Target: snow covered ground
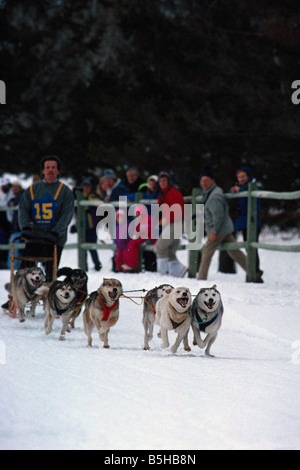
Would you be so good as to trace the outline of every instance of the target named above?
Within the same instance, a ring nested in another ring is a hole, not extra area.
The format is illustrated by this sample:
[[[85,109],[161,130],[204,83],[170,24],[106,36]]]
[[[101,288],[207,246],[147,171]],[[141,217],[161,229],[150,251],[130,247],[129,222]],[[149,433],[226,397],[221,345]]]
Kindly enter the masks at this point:
[[[110,349],[104,350],[94,329],[94,347],[89,350],[82,325],[82,315],[77,321],[76,327],[63,343],[59,341],[60,321],[56,320],[53,333],[46,338],[43,327],[44,314],[41,306],[35,319],[29,318],[22,324],[0,312],[0,449],[38,449],[169,450],[234,449],[300,449],[300,329],[299,254],[274,252],[260,250],[261,265],[264,272],[265,284],[246,284],[242,270],[233,276],[217,273],[217,255],[213,260],[208,281],[202,282],[193,279],[177,280],[151,273],[118,275],[125,290],[151,288],[167,280],[176,286],[187,285],[194,295],[199,289],[216,283],[222,295],[225,311],[222,328],[212,351],[216,358],[205,357],[202,350],[194,346],[188,354],[181,346],[176,355],[160,348],[160,338],[154,337],[151,351],[143,351],[142,307],[125,298],[121,300],[120,320],[110,333]],[[89,271],[89,291],[95,290],[105,277],[117,277],[111,270],[111,251],[100,251],[103,268],[100,273]],[[76,251],[64,251],[61,265],[76,267]],[[9,271],[0,271],[0,302],[7,298],[3,285],[9,278]],[[180,259],[186,260],[186,253],[180,251]]]

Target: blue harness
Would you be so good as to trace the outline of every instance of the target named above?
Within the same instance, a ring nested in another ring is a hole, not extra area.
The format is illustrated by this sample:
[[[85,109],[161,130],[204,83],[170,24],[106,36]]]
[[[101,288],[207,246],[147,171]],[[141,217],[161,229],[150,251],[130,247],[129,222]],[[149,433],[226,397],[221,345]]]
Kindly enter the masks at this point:
[[[206,316],[203,321],[199,315],[198,312],[195,312],[195,320],[197,321],[199,328],[199,329],[201,332],[205,332],[206,328],[216,321],[218,316],[219,316],[219,313],[216,314],[211,320],[207,321],[206,322],[207,317]]]
[[[59,309],[57,306],[55,298],[54,299],[54,306],[58,317],[59,317],[65,313],[65,312],[69,310],[69,306],[65,309]]]

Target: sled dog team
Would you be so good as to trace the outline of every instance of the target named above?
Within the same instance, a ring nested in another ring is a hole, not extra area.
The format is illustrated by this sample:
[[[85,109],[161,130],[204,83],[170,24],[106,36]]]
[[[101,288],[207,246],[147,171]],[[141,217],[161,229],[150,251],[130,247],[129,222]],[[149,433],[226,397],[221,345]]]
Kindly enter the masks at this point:
[[[59,339],[64,341],[66,332],[70,332],[75,326],[75,321],[83,308],[83,319],[84,331],[88,338],[88,346],[92,347],[92,332],[95,327],[105,348],[109,348],[108,335],[111,327],[115,325],[119,318],[119,300],[123,293],[122,283],[116,279],[104,279],[98,290],[88,294],[87,284],[88,276],[82,269],[60,268],[56,276],[66,276],[63,281],[56,280],[50,286],[44,285],[45,277],[41,268],[33,267],[18,270],[13,279],[13,283],[4,285],[9,293],[9,299],[17,310],[20,323],[25,321],[25,305],[31,303],[29,314],[34,317],[36,307],[39,301],[43,301],[45,313],[45,332],[48,336],[52,331],[53,322],[57,318],[62,320],[62,327]],[[222,322],[223,306],[221,296],[215,285],[210,288],[201,288],[193,301],[189,287],[174,287],[168,284],[164,284],[150,290],[145,296],[143,306],[144,350],[150,350],[149,342],[153,337],[154,324],[160,327],[158,336],[162,341],[162,349],[169,347],[168,332],[172,330],[177,334],[175,342],[171,347],[171,352],[175,354],[182,341],[185,351],[191,351],[188,341],[188,334],[191,326],[194,334],[193,344],[205,349],[205,354],[213,357],[210,352],[211,346],[215,341]],[[206,334],[205,339],[201,338],[201,333]]]

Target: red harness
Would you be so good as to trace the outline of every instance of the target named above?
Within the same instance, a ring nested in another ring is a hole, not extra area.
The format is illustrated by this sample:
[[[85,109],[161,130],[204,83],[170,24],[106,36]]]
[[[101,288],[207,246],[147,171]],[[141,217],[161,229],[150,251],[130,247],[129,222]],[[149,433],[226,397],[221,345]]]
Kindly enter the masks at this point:
[[[106,305],[104,303],[101,297],[99,295],[99,299],[101,303],[103,310],[103,316],[102,321],[107,321],[112,310],[119,304],[119,300],[116,301],[113,305],[114,306],[109,307]]]

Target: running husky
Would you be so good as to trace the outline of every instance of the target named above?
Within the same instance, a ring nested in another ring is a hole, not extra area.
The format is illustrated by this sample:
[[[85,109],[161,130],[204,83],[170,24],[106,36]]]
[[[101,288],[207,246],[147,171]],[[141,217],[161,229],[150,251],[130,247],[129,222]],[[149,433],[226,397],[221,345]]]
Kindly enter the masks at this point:
[[[191,323],[191,318],[190,314],[191,306],[191,293],[189,289],[185,287],[179,287],[172,289],[167,289],[165,294],[157,301],[156,308],[157,313],[156,316],[155,323],[160,326],[161,330],[160,334],[163,341],[162,348],[167,348],[169,345],[168,334],[168,330],[174,330],[177,334],[177,338],[174,344],[171,348],[171,353],[176,353],[182,339],[184,343],[184,348],[187,352],[191,350],[188,344],[188,333]]]
[[[92,338],[91,334],[95,325],[96,329],[97,328],[100,338],[104,343],[104,348],[109,348],[108,339],[108,335],[110,328],[116,324],[119,318],[119,299],[123,292],[122,285],[120,281],[116,279],[106,279],[104,278],[102,283],[98,290],[92,293],[85,304],[85,309],[83,313],[83,318],[84,330],[88,338],[88,346],[92,348]]]
[[[27,303],[31,302],[30,312],[31,316],[34,317],[37,304],[41,297],[37,292],[37,288],[39,288],[45,280],[45,275],[42,269],[38,267],[30,267],[21,269],[14,275],[13,282],[5,285],[6,290],[10,293],[9,297],[13,304],[13,308],[17,308],[20,322],[25,322],[25,307]]]
[[[156,304],[159,299],[163,296],[167,289],[172,289],[173,287],[167,284],[163,284],[158,287],[156,287],[148,291],[144,299],[143,312],[143,324],[145,332],[144,339],[144,350],[150,350],[149,342],[153,337],[153,332],[155,320],[156,310]]]
[[[83,270],[79,268],[74,269],[67,267],[63,267],[58,270],[57,274],[57,278],[61,276],[66,276],[63,282],[68,282],[74,287],[76,292],[76,296],[73,303],[73,311],[70,318],[70,324],[71,328],[75,329],[75,320],[80,314],[83,306],[88,297],[88,278],[87,273]]]
[[[72,284],[62,281],[54,281],[50,287],[46,286],[40,287],[37,292],[43,296],[46,315],[44,327],[45,326],[45,334],[48,335],[52,332],[53,323],[56,318],[62,318],[62,328],[59,339],[61,341],[65,340],[65,335],[66,331],[70,332],[71,330],[68,325],[73,309],[74,300],[76,295],[76,291]]]
[[[216,288],[218,286],[214,285],[210,288],[202,288],[197,295],[192,304],[192,326],[194,334],[194,340],[193,344],[197,345],[201,348],[206,348],[205,352],[206,356],[215,357],[210,354],[210,348],[217,338],[218,332],[221,326],[224,309],[220,293]],[[201,332],[208,334],[203,341],[201,338]]]

